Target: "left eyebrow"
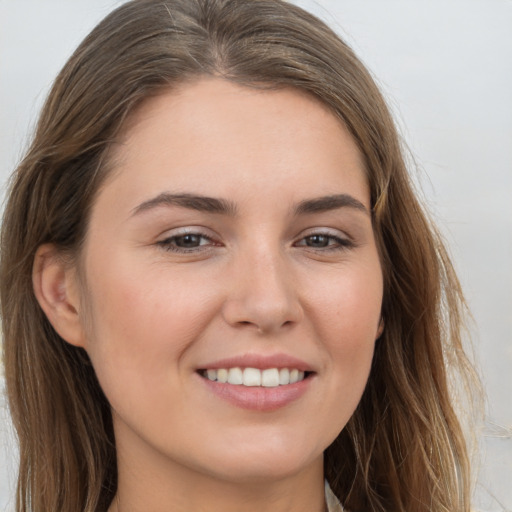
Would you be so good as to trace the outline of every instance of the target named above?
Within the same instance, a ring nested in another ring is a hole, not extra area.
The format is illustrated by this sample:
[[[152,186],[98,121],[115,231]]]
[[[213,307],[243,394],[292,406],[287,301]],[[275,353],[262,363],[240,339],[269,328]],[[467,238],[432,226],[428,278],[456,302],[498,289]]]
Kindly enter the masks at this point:
[[[348,194],[339,194],[335,195],[331,195],[302,201],[295,207],[295,215],[299,215],[315,213],[320,213],[341,208],[351,208],[365,213],[370,216],[370,213],[363,203],[354,197]]]

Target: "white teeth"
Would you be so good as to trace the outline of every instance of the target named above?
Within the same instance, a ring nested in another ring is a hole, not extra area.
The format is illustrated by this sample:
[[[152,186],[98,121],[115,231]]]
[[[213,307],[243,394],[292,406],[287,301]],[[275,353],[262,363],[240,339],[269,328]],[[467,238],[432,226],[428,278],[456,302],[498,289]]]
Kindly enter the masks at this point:
[[[243,374],[241,368],[236,367],[238,368],[233,368],[229,369],[228,374],[228,378],[227,383],[235,385],[239,385],[243,384]]]
[[[281,385],[285,385],[290,383],[290,370],[286,368],[284,368],[279,371],[279,384]]]
[[[245,368],[243,372],[243,385],[252,387],[255,386],[261,386],[261,382],[262,378],[260,370],[253,368]]]
[[[221,383],[228,383],[234,385],[242,385],[250,387],[274,387],[291,384],[301,381],[306,377],[304,372],[294,368],[290,369],[286,368],[279,369],[273,368],[262,370],[254,368],[245,368],[236,367],[227,369],[208,369],[203,373],[206,378],[212,381],[217,381]]]
[[[226,383],[228,380],[228,370],[226,369],[218,369],[217,372],[217,381],[221,382],[222,383]]]
[[[267,387],[275,387],[279,386],[279,371],[276,367],[272,369],[267,369],[262,371],[262,386]]]

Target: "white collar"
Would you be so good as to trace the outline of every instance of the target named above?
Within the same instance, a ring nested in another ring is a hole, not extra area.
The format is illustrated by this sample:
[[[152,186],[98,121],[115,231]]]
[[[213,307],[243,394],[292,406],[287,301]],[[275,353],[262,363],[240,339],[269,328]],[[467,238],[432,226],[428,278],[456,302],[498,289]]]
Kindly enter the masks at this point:
[[[338,499],[334,494],[331,489],[326,479],[325,481],[325,498],[327,506],[327,512],[343,512],[343,509]]]

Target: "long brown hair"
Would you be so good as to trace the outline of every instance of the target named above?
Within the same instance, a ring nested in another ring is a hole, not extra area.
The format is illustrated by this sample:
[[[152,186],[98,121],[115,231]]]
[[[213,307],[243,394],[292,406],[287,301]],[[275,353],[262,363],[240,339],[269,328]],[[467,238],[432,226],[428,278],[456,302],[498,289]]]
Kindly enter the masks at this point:
[[[451,396],[447,369],[451,367],[467,378],[470,371],[461,343],[461,326],[464,303],[460,287],[440,237],[420,205],[412,187],[393,120],[374,81],[350,48],[321,21],[292,4],[278,0],[132,0],[114,11],[83,41],[57,78],[41,114],[31,146],[12,178],[2,229],[0,280],[6,375],[9,404],[19,441],[20,465],[17,493],[17,511],[105,511],[117,492],[116,454],[110,409],[85,352],[64,342],[55,332],[36,301],[32,287],[32,268],[36,249],[43,243],[54,243],[67,258],[79,255],[94,197],[109,170],[108,153],[127,117],[145,98],[207,74],[248,86],[268,88],[293,87],[320,98],[347,127],[363,154],[370,189],[374,227],[384,271],[385,288],[383,304],[384,334],[378,339],[369,382],[355,414],[325,454],[325,475],[338,498],[351,511],[465,512],[469,510],[469,465],[466,447]]]

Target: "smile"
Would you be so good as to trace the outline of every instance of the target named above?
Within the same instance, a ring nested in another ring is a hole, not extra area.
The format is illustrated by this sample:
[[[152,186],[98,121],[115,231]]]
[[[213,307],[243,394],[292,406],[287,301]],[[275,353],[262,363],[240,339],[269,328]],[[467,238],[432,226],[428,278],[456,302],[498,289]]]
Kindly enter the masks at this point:
[[[249,367],[244,368],[238,367],[229,368],[208,369],[200,371],[201,375],[209,380],[234,385],[250,387],[265,387],[269,388],[290,385],[304,380],[308,373],[295,368],[276,368],[260,369]]]

